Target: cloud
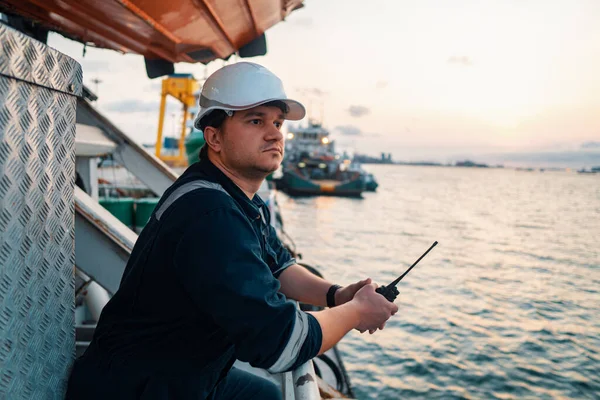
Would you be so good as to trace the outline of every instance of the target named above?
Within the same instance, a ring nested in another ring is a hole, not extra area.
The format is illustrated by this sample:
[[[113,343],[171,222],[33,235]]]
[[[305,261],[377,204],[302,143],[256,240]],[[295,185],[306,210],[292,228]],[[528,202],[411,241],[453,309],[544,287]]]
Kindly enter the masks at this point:
[[[352,125],[346,125],[344,126],[337,126],[336,125],[335,130],[340,132],[342,135],[351,136],[359,136],[363,135],[363,133],[360,128],[357,127]]]
[[[348,109],[349,114],[353,117],[359,118],[370,113],[370,109],[364,106],[358,105],[351,105]]]
[[[116,101],[106,104],[103,108],[105,111],[117,113],[153,113],[158,121],[158,114],[160,110],[160,103],[157,101],[144,101],[136,99],[129,99],[127,100],[122,100]],[[172,101],[166,103],[166,115],[181,112],[181,105]]]
[[[147,112],[159,112],[159,102],[148,102],[136,99],[130,99],[128,100],[121,100],[109,103],[103,107],[108,111],[122,113]]]
[[[375,86],[377,90],[378,89],[382,89],[388,86],[388,82],[387,81],[379,80],[381,81],[377,81]]]
[[[462,66],[468,67],[473,66],[473,61],[467,56],[452,56],[448,58],[447,62],[450,64],[456,64]]]
[[[304,95],[319,97],[323,97],[328,93],[318,88],[314,87],[312,88],[296,88],[296,90],[299,94]]]
[[[600,142],[596,142],[590,141],[591,142],[586,142],[581,144],[581,148],[584,149],[600,149]]]

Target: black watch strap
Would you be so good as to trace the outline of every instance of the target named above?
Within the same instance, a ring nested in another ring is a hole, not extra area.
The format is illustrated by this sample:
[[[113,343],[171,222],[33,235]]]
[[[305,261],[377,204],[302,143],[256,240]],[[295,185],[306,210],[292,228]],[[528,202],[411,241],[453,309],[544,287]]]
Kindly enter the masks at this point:
[[[341,288],[341,286],[336,284],[333,284],[329,289],[326,296],[327,305],[330,309],[331,308],[336,306],[335,301],[335,294],[337,290]]]

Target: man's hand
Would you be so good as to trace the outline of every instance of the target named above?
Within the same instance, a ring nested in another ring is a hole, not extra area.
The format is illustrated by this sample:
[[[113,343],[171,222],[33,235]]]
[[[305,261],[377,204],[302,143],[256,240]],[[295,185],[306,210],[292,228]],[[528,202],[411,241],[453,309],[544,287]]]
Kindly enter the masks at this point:
[[[398,311],[397,305],[388,301],[385,297],[375,292],[377,285],[372,283],[364,286],[357,294],[352,301],[358,303],[361,310],[360,322],[356,329],[362,333],[368,330],[372,334],[378,329],[383,329],[388,319]]]
[[[335,294],[335,305],[338,306],[348,302],[352,300],[357,292],[363,287],[371,283],[371,278],[366,279],[362,280],[350,285],[344,287],[337,290]]]

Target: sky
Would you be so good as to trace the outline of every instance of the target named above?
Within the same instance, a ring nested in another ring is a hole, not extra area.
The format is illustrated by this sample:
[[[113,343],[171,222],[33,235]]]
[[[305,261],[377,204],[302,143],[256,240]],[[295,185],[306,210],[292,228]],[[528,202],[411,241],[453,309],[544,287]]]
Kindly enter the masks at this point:
[[[557,152],[600,152],[600,23],[600,1],[594,0],[451,0],[373,0],[368,2],[349,0],[305,0],[305,7],[267,31],[268,55],[241,60],[261,63],[282,78],[288,96],[304,103],[312,117],[321,121],[330,130],[339,150],[377,155],[381,152],[391,152],[395,160],[430,160],[449,162],[459,157],[506,153]],[[154,143],[156,136],[161,79],[147,79],[142,57],[88,47],[83,58],[83,46],[54,34],[48,39],[51,46],[79,61],[83,67],[85,84],[96,90],[93,79],[99,78],[97,107],[133,138],[143,143]],[[205,66],[198,64],[176,64],[176,72],[188,72],[200,79],[226,64],[219,60]],[[171,101],[166,119],[165,134],[174,136],[179,104]]]

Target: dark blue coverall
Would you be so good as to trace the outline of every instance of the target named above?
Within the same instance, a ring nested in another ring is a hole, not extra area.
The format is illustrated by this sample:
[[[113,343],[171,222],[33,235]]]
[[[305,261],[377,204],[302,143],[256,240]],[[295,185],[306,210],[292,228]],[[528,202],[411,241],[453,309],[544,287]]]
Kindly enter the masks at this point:
[[[235,358],[274,372],[291,370],[317,355],[323,338],[320,326],[314,317],[299,310],[280,292],[279,273],[296,262],[281,244],[271,224],[268,210],[258,194],[251,200],[225,175],[206,158],[189,167],[165,193],[136,243],[117,291],[103,310],[90,346],[75,363],[69,382],[67,399],[263,399],[278,398],[282,395],[272,383],[232,367]]]

